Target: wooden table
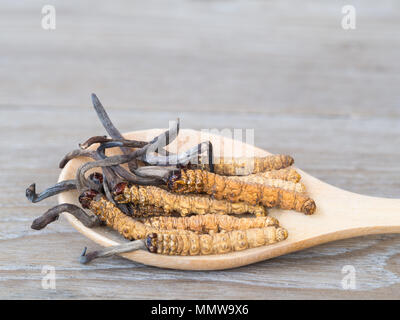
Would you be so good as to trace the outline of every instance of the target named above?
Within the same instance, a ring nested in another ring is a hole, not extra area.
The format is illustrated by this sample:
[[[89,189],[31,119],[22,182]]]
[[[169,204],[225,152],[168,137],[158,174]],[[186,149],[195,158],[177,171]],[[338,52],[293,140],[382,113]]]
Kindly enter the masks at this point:
[[[251,299],[299,298],[400,298],[400,235],[371,236],[340,241],[237,269],[214,272],[188,272],[159,269],[138,264],[119,258],[102,259],[83,267],[77,260],[84,246],[92,250],[99,247],[78,233],[62,218],[41,232],[30,229],[31,221],[57,202],[55,198],[33,205],[24,198],[25,188],[35,180],[38,190],[55,183],[59,173],[58,162],[65,153],[90,136],[105,134],[91,107],[89,94],[96,91],[121,131],[167,126],[169,120],[180,116],[184,128],[255,128],[255,144],[274,153],[290,153],[295,157],[297,166],[326,182],[351,191],[377,196],[400,197],[400,39],[400,13],[397,1],[365,1],[355,3],[357,14],[357,30],[341,29],[341,2],[337,1],[267,1],[97,1],[94,7],[90,1],[56,2],[57,18],[56,30],[46,31],[40,28],[42,1],[8,1],[1,2],[0,37],[0,165],[0,298],[88,298],[146,298],[201,299],[224,298]],[[56,269],[56,290],[42,288],[42,268],[48,264]],[[356,290],[342,289],[343,269],[348,264],[356,270]]]

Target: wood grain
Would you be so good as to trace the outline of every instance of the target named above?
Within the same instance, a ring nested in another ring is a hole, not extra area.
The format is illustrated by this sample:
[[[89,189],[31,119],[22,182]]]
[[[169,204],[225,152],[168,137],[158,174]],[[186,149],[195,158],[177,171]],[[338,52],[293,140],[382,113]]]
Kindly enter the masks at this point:
[[[275,153],[291,153],[298,167],[326,182],[347,190],[373,196],[400,198],[400,167],[399,56],[400,50],[398,2],[394,1],[355,1],[358,14],[356,31],[343,31],[340,26],[342,2],[336,1],[270,2],[210,1],[148,1],[114,2],[98,1],[95,8],[87,1],[57,2],[57,30],[45,32],[40,26],[42,1],[5,1],[1,3],[0,114],[0,298],[89,298],[236,298],[240,299],[295,298],[373,298],[400,299],[400,237],[396,235],[370,236],[340,241],[238,269],[215,272],[190,272],[163,270],[136,264],[121,258],[100,260],[88,266],[79,265],[77,258],[85,245],[94,250],[98,247],[75,231],[64,219],[39,233],[30,229],[30,222],[57,201],[52,199],[32,206],[24,197],[24,189],[35,180],[39,190],[55,182],[59,173],[56,165],[63,155],[91,135],[104,133],[90,105],[90,93],[95,91],[110,111],[111,116],[122,132],[167,126],[168,120],[180,116],[183,128],[255,128],[255,145]],[[41,286],[43,264],[56,266],[57,290],[44,290]],[[342,290],[342,269],[344,265],[353,265],[357,272],[357,290]]]
[[[137,250],[121,255],[131,260],[147,265],[180,270],[221,270],[235,268],[277,257],[325,243],[364,235],[392,233],[400,233],[400,200],[372,197],[349,192],[329,185],[296,168],[301,175],[302,181],[307,189],[307,194],[317,203],[317,209],[313,215],[306,215],[302,213],[288,210],[268,209],[269,215],[277,218],[281,226],[287,229],[289,233],[287,240],[274,244],[220,255],[174,256],[150,254],[147,250]],[[194,130],[181,129],[177,138],[169,146],[170,150],[178,154],[195,146],[204,141],[210,141],[213,145],[213,153],[218,157],[224,156],[228,157],[263,156],[270,154],[266,151],[240,141],[227,138],[221,135],[211,134]],[[114,246],[128,241],[117,232],[112,232],[108,227],[88,228],[71,214],[66,214],[68,221],[80,232],[93,241],[105,247]],[[69,161],[61,172],[58,181],[75,179],[77,170],[85,163],[91,159],[83,157]],[[150,141],[167,129],[151,129],[142,131],[136,131],[124,134],[124,138],[141,141]],[[58,197],[58,203],[72,203],[79,206],[78,193],[74,190],[62,193]],[[120,148],[107,149],[109,156],[121,153]]]

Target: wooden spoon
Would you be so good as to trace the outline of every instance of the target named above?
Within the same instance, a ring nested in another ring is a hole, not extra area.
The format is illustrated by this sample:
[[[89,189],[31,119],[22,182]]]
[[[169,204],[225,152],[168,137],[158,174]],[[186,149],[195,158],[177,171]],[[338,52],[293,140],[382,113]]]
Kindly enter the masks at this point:
[[[297,169],[302,177],[302,181],[317,205],[317,210],[314,215],[308,216],[298,212],[275,209],[270,209],[270,215],[276,217],[282,226],[288,230],[289,235],[286,240],[276,244],[220,255],[198,256],[170,256],[155,254],[142,250],[121,254],[125,258],[148,265],[166,268],[186,270],[215,270],[232,268],[246,265],[297,251],[331,241],[371,234],[390,233],[400,233],[400,200],[371,197],[348,192],[327,184]],[[182,129],[176,142],[170,145],[170,149],[179,146],[180,150],[184,150],[202,141],[211,140],[217,155],[223,149],[225,156],[229,155],[240,156],[240,152],[253,152],[257,156],[269,155],[268,152],[245,143],[220,136],[192,130]],[[107,247],[127,242],[124,238],[109,228],[104,227],[89,229],[70,214],[65,213],[68,220],[77,230],[100,245]],[[59,180],[74,179],[77,168],[86,161],[91,161],[87,158],[78,158],[69,162],[60,175]],[[161,133],[164,129],[149,130],[132,132],[125,134],[125,138],[147,141]],[[59,203],[77,203],[77,191],[70,191],[59,195]],[[118,149],[110,149],[108,155],[120,153]]]

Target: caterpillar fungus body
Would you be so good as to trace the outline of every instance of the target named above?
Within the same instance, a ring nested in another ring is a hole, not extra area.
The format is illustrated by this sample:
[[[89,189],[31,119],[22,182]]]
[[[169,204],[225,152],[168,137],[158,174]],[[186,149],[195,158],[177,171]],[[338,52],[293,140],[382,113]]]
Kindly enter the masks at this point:
[[[225,199],[234,202],[246,202],[252,205],[260,204],[269,207],[273,207],[277,206],[283,209],[290,210],[292,209],[309,215],[314,213],[316,209],[315,202],[305,194],[289,191],[283,189],[260,184],[247,183],[226,177],[203,170],[174,170],[168,179],[167,185],[170,190],[177,193],[204,193],[211,195],[217,199]]]
[[[145,244],[150,252],[155,253],[173,255],[198,255],[215,254],[232,252],[274,243],[281,241],[287,238],[288,234],[286,230],[274,224],[274,220],[269,220],[265,223],[266,227],[243,230],[235,230],[210,234],[198,234],[192,231],[175,229],[171,230],[161,230],[152,226],[146,225],[124,214],[115,206],[102,195],[92,191],[87,191],[82,194],[79,199],[83,207],[90,209],[102,221],[108,226],[117,231],[127,239],[131,240],[138,239],[145,239]]]
[[[306,189],[303,183],[297,182],[297,183],[280,179],[273,179],[267,178],[259,174],[251,174],[253,175],[245,176],[232,176],[228,178],[233,179],[247,183],[251,183],[264,184],[269,186],[274,187],[280,188],[285,190],[290,191],[302,193],[306,192]]]
[[[214,172],[217,174],[230,176],[239,175],[246,175],[268,171],[281,169],[286,168],[290,166],[294,163],[294,159],[288,155],[268,155],[270,156],[256,157],[241,157],[233,158],[215,157],[213,162],[214,166]],[[210,172],[210,168],[208,164],[198,164],[199,169],[204,169]],[[200,161],[203,159],[201,157]]]
[[[112,203],[106,199],[103,195],[91,190],[90,190],[83,193],[79,198],[81,205],[92,212],[106,225],[117,231],[127,239],[131,240],[140,239],[144,239],[149,233],[157,231],[157,229],[146,226],[142,223],[126,215]]]
[[[136,205],[140,208],[153,207],[158,207],[162,209],[166,215],[173,213],[177,213],[183,217],[191,213],[200,215],[213,213],[218,214],[239,214],[250,213],[259,216],[267,216],[267,209],[259,205],[253,205],[243,202],[232,203],[226,200],[219,200],[211,198],[205,195],[199,195],[179,194],[173,193],[155,186],[147,186],[129,185],[126,183],[121,183],[116,186],[114,194],[114,199],[119,203],[132,203]]]
[[[242,217],[240,218],[227,215],[208,214],[204,215],[197,215],[186,217],[153,217],[144,219],[143,222],[146,226],[152,227],[161,230],[188,230],[200,233],[213,233],[221,231],[244,230],[256,228],[263,228],[269,226],[279,226],[279,223],[277,219],[272,217]]]
[[[260,176],[261,176],[268,179],[276,179],[288,181],[291,181],[295,183],[299,182],[301,180],[301,176],[295,169],[291,168],[283,168],[285,169],[267,171],[258,173],[255,175]]]
[[[285,240],[288,235],[287,230],[283,228],[275,226],[243,230],[234,230],[229,232],[210,234],[203,234],[199,235],[192,232],[173,234],[162,231],[156,232],[148,235],[146,239],[145,243],[150,252],[155,252],[160,254],[173,255],[198,255],[225,254],[231,252],[243,250],[276,243]]]

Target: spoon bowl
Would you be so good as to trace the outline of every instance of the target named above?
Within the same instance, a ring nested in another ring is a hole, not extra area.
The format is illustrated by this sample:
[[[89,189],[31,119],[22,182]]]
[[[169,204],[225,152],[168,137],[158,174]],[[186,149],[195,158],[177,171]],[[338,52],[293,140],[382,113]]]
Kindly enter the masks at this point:
[[[170,256],[150,253],[144,250],[140,250],[121,254],[125,258],[148,265],[165,268],[185,270],[218,270],[238,267],[265,260],[325,243],[342,239],[372,234],[391,233],[400,233],[400,199],[389,199],[366,196],[346,191],[325,183],[296,168],[302,177],[301,182],[306,186],[308,193],[316,202],[317,210],[313,215],[307,216],[302,213],[278,209],[270,209],[269,214],[279,220],[281,226],[287,229],[289,234],[287,239],[276,244],[220,255],[188,256]],[[271,154],[266,151],[245,143],[215,134],[186,129],[181,129],[177,139],[168,148],[173,151],[178,147],[180,151],[187,149],[203,141],[210,140],[213,144],[214,152],[226,156],[237,156],[252,154],[256,156],[263,156]],[[68,213],[64,213],[69,222],[81,233],[95,242],[105,247],[121,244],[128,241],[114,231],[107,227],[87,228],[78,220]],[[84,163],[92,159],[81,157],[69,161],[59,176],[59,181],[75,178],[76,170]],[[148,141],[166,129],[152,129],[125,133],[124,138]],[[78,196],[76,190],[59,194],[58,203],[71,203],[79,205],[77,200]],[[119,148],[108,149],[107,155],[120,154]]]

